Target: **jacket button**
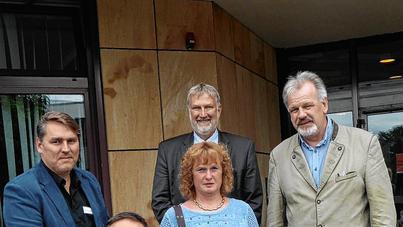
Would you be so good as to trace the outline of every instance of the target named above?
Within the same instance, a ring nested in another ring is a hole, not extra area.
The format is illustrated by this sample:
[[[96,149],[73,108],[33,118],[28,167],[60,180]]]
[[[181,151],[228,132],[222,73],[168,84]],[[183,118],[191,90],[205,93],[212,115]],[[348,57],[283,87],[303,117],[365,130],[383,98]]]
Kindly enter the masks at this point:
[[[338,147],[338,151],[341,151],[342,149],[342,147]]]
[[[321,202],[321,200],[317,200],[317,204],[320,204]]]
[[[295,159],[296,157],[296,155],[294,153],[292,156],[292,159]]]

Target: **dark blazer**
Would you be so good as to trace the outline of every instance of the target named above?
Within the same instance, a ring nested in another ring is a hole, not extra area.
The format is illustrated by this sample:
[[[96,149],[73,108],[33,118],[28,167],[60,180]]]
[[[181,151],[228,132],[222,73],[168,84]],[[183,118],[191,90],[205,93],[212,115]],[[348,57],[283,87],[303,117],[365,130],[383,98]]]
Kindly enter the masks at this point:
[[[180,168],[181,158],[190,146],[194,143],[193,132],[186,134],[161,142],[159,146],[158,155],[155,170],[152,195],[152,208],[157,219],[160,223],[164,215],[167,210],[174,205],[182,203],[185,201],[179,190],[180,181],[178,176]],[[234,185],[233,190],[229,196],[230,197],[242,200],[248,203],[254,211],[259,223],[261,219],[262,201],[263,200],[261,180],[257,162],[254,143],[249,139],[235,135],[219,131],[219,142],[226,145],[230,154],[234,171]]]
[[[70,213],[69,209],[61,192],[56,183],[45,167],[43,163],[41,162],[34,167],[23,174],[15,178],[7,184],[4,190],[4,220],[7,227],[20,227],[47,226],[51,227],[55,226],[62,227],[64,226],[69,227],[75,226],[75,223]],[[93,213],[96,226],[100,227],[104,227],[108,219],[107,211],[104,202],[100,186],[96,178],[89,172],[78,168],[74,168],[77,177],[81,182],[81,186],[90,204]]]

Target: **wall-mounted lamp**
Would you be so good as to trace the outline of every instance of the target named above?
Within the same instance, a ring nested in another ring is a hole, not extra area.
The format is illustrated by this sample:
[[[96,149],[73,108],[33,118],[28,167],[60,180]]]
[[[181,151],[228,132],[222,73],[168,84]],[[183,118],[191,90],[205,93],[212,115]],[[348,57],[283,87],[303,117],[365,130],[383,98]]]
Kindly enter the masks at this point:
[[[397,60],[390,54],[384,54],[383,56],[382,54],[379,60],[379,63],[382,64],[389,64],[394,62]]]
[[[186,34],[185,41],[186,49],[191,50],[195,47],[196,43],[195,37],[193,32],[187,32]]]

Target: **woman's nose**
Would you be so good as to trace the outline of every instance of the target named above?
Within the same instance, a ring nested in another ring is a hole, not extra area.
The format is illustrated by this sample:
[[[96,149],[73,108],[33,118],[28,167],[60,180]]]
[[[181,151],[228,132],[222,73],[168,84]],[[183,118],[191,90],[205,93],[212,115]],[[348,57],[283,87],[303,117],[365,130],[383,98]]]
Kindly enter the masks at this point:
[[[211,170],[207,170],[206,174],[206,178],[209,179],[213,178],[212,177],[212,171]]]

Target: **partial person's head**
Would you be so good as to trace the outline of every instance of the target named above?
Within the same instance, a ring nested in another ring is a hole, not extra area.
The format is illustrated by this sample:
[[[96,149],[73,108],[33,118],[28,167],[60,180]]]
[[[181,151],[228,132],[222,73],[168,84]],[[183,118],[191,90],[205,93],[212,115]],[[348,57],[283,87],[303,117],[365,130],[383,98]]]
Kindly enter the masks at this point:
[[[187,106],[189,114],[191,125],[194,131],[203,139],[207,139],[214,133],[218,126],[218,122],[220,117],[221,111],[220,95],[216,89],[212,85],[201,83],[196,85],[189,89],[187,97]]]
[[[78,160],[79,154],[79,127],[76,121],[72,117],[65,113],[52,111],[44,114],[38,123],[37,128],[36,148],[40,154],[42,160],[48,168],[61,177],[65,177],[69,175],[71,170],[74,168]]]
[[[231,192],[233,185],[233,172],[231,160],[227,150],[224,145],[207,142],[204,142],[195,144],[188,149],[182,159],[180,174],[181,183],[180,184],[180,190],[185,199],[195,199],[197,194],[212,195],[219,193],[224,196]]]
[[[109,227],[148,227],[148,225],[144,218],[138,214],[133,212],[123,212],[118,214],[117,214],[112,217],[108,220],[107,225]]]
[[[326,116],[328,109],[328,101],[326,88],[321,78],[314,73],[307,71],[299,72],[294,76],[290,76],[284,87],[282,97],[283,95],[283,101],[290,115],[292,123],[294,127],[303,138],[312,138],[325,133],[327,122]]]

